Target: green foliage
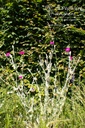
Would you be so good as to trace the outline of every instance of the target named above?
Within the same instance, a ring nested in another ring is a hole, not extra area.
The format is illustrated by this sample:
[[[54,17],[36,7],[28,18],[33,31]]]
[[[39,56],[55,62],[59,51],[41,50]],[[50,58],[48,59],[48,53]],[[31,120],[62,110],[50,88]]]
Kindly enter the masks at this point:
[[[72,91],[71,98],[67,98],[66,102],[64,106],[64,108],[62,114],[61,114],[59,119],[55,119],[55,120],[48,123],[48,126],[55,126],[52,128],[63,128],[61,127],[66,128],[73,128],[71,127],[75,128],[73,127],[77,128],[79,127],[84,128],[85,126],[85,122],[84,124],[85,118],[85,98],[84,94],[85,92],[83,84],[82,83],[80,87],[76,86],[78,87],[75,86],[71,87]],[[83,87],[83,90],[80,89]]]
[[[17,127],[15,128],[21,127],[21,128],[25,127],[24,121],[25,117],[25,111],[24,107],[21,102],[21,101],[17,95],[13,92],[14,91],[10,89],[13,88],[9,86],[11,85],[7,86],[6,88],[0,87],[0,127],[6,128],[10,128]]]
[[[14,1],[9,0],[7,1],[2,1],[3,3],[1,7],[0,8],[0,45],[1,51],[12,51],[11,47],[13,43],[15,47],[16,52],[17,51],[24,48],[29,56],[29,58],[26,57],[26,61],[32,69],[36,68],[36,65],[38,65],[37,61],[38,61],[36,56],[40,55],[42,50],[42,54],[47,52],[48,53],[50,48],[49,43],[50,40],[54,40],[56,46],[56,51],[58,56],[61,57],[63,53],[64,48],[68,45],[70,45],[72,51],[72,55],[76,55],[81,54],[81,58],[83,59],[85,55],[84,50],[85,45],[84,32],[85,27],[84,24],[84,7],[85,5],[83,1],[74,1],[76,2],[70,1],[66,2],[62,0],[60,1],[46,1],[48,2],[41,1],[37,1],[17,0],[19,1],[14,0]]]
[[[1,9],[2,10],[0,14],[1,14],[1,29],[4,33],[4,37],[2,37],[2,39],[4,38],[4,46],[7,48],[6,46],[11,49],[10,45],[14,43],[16,47],[21,47],[25,48],[30,49],[30,46],[34,46],[32,47],[38,46],[38,44],[44,44],[48,44],[48,41],[51,40],[55,40],[55,41],[58,46],[58,48],[62,48],[62,43],[65,46],[70,43],[71,43],[72,38],[68,38],[70,33],[68,33],[68,30],[64,30],[65,27],[69,25],[73,25],[79,28],[82,28],[83,31],[84,27],[84,10],[83,6],[77,4],[79,4],[77,1],[75,4],[71,4],[70,6],[70,1],[67,2],[67,1],[63,4],[61,4],[61,1],[58,5],[54,0],[54,2],[48,1],[44,3],[43,1],[38,1],[34,2],[34,1],[29,2],[25,0],[21,0],[19,1],[11,1],[6,3]],[[73,42],[73,46],[77,45],[74,40]],[[73,39],[75,36],[76,35],[72,35]],[[40,43],[39,40],[43,41]],[[77,38],[77,43],[79,42]],[[82,5],[84,5],[83,2]],[[78,7],[79,5],[79,9]],[[73,18],[73,22],[72,20]],[[64,32],[64,36],[63,34]]]
[[[25,64],[24,61],[25,53],[22,55],[20,55],[14,51],[14,47],[12,45],[13,50],[10,54],[10,56],[3,55],[6,60],[6,66],[5,68],[1,67],[1,70],[2,74],[0,78],[1,82],[0,81],[1,87],[1,94],[3,94],[1,98],[3,100],[0,102],[4,101],[4,104],[1,104],[1,120],[5,119],[5,122],[3,122],[3,127],[7,127],[5,128],[11,127],[15,124],[16,127],[22,127],[22,128],[29,125],[31,127],[40,127],[47,128],[52,126],[54,127],[59,124],[57,123],[56,125],[55,120],[56,119],[57,120],[64,117],[62,115],[63,107],[65,102],[66,96],[68,99],[66,103],[68,107],[70,103],[70,99],[72,96],[72,92],[76,89],[77,89],[76,85],[81,86],[83,86],[83,81],[76,79],[79,77],[75,77],[75,78],[71,84],[69,83],[72,78],[70,71],[72,72],[77,62],[79,57],[74,57],[73,60],[70,60],[66,58],[59,59],[61,58],[55,58],[56,54],[55,46],[52,46],[51,50],[49,54],[42,54],[42,56],[39,56],[39,64],[40,66],[37,71],[41,77],[42,78],[42,82],[40,83],[36,82],[39,80],[38,76],[27,67],[26,67],[24,71]],[[28,70],[32,77],[32,83],[31,85],[28,79],[29,75],[26,70],[27,69]],[[22,72],[23,78],[24,79],[19,79],[19,76]],[[67,55],[70,56],[69,53],[64,52],[63,57]],[[59,122],[62,127],[62,122],[63,121]],[[70,76],[67,75],[67,79],[65,74],[70,74],[68,75]],[[69,106],[68,108],[67,106],[68,111],[70,110]],[[20,120],[16,121],[17,117]],[[75,95],[73,95],[73,100],[75,97]],[[16,108],[17,104],[18,106],[17,111]],[[55,62],[55,65],[51,62]],[[83,99],[82,97],[82,102],[83,104]],[[21,123],[19,125],[18,121]],[[73,125],[73,121],[72,123],[71,127]],[[54,67],[52,69],[51,65],[52,66]],[[63,115],[66,116],[66,113]],[[43,72],[41,72],[42,68]],[[83,95],[83,91],[82,89],[82,93]],[[4,116],[3,118],[3,114],[4,112]],[[64,124],[65,126],[68,124]],[[66,69],[69,68],[69,70]],[[77,95],[80,96],[80,94]],[[27,120],[26,121],[26,122],[23,121]],[[77,101],[80,102],[81,102],[81,101]],[[8,107],[11,106],[10,108]],[[40,68],[40,72],[39,71]]]
[[[68,61],[64,58],[68,55],[64,52],[64,48],[70,45],[72,53],[73,59],[76,56],[81,57],[80,62],[76,70],[75,77],[75,85],[71,86],[72,95],[70,91],[64,108],[59,120],[53,120],[47,124],[50,128],[52,126],[61,128],[63,127],[68,128],[79,127],[84,128],[85,114],[84,110],[85,108],[84,102],[85,96],[84,98],[85,70],[85,64],[84,60],[85,56],[85,37],[84,39],[85,33],[85,4],[84,0],[67,0],[69,1],[61,0],[53,0],[55,1],[49,0],[46,1],[42,0],[30,0],[32,1],[24,0],[0,0],[0,87],[0,127],[9,128],[25,128],[26,126],[25,122],[26,118],[26,112],[24,108],[20,98],[12,90],[11,86],[15,87],[16,79],[16,72],[13,68],[8,62],[3,54],[9,51],[13,55],[12,45],[14,45],[16,53],[15,52],[16,59],[17,64],[18,62],[18,68],[17,70],[22,72],[21,63],[19,61],[21,57],[16,54],[21,50],[25,50],[25,54],[24,59],[25,62],[24,67],[24,74],[27,74],[26,67],[30,68],[33,73],[33,76],[29,74],[25,76],[24,83],[26,94],[27,95],[30,89],[34,88],[34,92],[30,91],[30,95],[26,98],[31,98],[35,97],[34,104],[35,102],[35,106],[39,105],[40,101],[39,96],[39,92],[42,97],[42,102],[45,96],[44,91],[44,86],[41,79],[39,74],[36,69],[40,68],[38,62],[38,56],[41,55],[45,58],[45,53],[49,54],[51,47],[48,43],[53,40],[56,46],[55,51],[56,54],[54,55],[52,60],[53,64],[57,61],[56,66],[58,67],[59,71],[56,72],[56,77],[60,80],[56,82],[58,86],[63,87],[64,79],[66,76],[67,68],[66,66]],[[35,123],[28,121],[29,127],[33,127],[38,128],[37,124],[35,120],[38,112],[39,115],[39,106],[34,111],[34,115],[33,120]],[[34,78],[32,77],[37,77],[40,88],[40,93],[35,84],[30,84]],[[54,67],[51,73],[50,82],[51,86],[53,85],[54,79]],[[45,128],[47,127],[46,123],[42,119],[38,127]],[[53,87],[49,88],[50,97],[57,96],[53,92]],[[31,100],[28,105],[28,106],[32,105]],[[21,84],[19,79],[17,84]]]
[[[72,30],[72,32],[77,34],[81,36],[85,36],[85,30],[84,30],[81,28],[77,28],[73,26],[69,26],[68,29],[69,27],[71,32]]]
[[[85,95],[85,90],[84,85],[80,84],[82,85],[79,87],[78,86],[72,87],[72,91],[71,98],[67,98],[62,114],[61,114],[59,119],[55,119],[50,122],[47,123],[42,120],[42,116],[41,115],[41,120],[39,125],[37,127],[37,123],[31,124],[29,121],[29,128],[33,127],[38,128],[48,128],[52,126],[54,127],[52,128],[58,128],[56,127],[62,128],[62,127],[66,128],[79,127],[84,128],[85,126],[85,98],[84,93]],[[11,92],[12,91],[6,88],[0,88],[0,127],[8,128],[12,128],[14,127],[18,128],[18,127],[22,128],[26,127],[26,125],[24,121],[26,121],[25,118],[26,115],[25,112],[24,108],[19,98],[16,94]],[[82,91],[81,89],[82,87]]]

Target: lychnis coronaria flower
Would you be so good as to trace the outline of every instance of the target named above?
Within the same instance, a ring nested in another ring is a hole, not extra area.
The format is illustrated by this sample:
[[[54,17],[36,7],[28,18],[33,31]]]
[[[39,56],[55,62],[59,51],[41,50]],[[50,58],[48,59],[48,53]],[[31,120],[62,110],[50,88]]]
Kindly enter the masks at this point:
[[[23,76],[21,75],[19,75],[19,79],[23,79]]]
[[[20,55],[24,55],[26,53],[24,51],[20,51],[19,53]]]
[[[10,55],[10,52],[7,52],[6,55],[6,57],[10,57],[11,53]]]
[[[54,41],[50,41],[50,45],[54,45]]]
[[[70,47],[68,47],[66,48],[65,49],[66,52],[70,52]]]

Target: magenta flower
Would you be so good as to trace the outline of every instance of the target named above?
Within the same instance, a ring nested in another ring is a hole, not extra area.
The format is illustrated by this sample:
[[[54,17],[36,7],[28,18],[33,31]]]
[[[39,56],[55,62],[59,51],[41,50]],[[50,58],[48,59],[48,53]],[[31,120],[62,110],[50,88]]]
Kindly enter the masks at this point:
[[[72,58],[74,57],[70,56],[70,60],[74,59]]]
[[[54,41],[50,41],[50,45],[54,45]]]
[[[19,79],[23,79],[23,76],[21,75],[20,74]]]
[[[24,55],[26,53],[24,51],[20,51],[19,53],[20,55]]]
[[[6,57],[10,57],[11,53],[10,55],[10,52],[7,52],[6,55]]]
[[[70,52],[70,48],[68,47],[66,48],[65,49],[66,52]]]

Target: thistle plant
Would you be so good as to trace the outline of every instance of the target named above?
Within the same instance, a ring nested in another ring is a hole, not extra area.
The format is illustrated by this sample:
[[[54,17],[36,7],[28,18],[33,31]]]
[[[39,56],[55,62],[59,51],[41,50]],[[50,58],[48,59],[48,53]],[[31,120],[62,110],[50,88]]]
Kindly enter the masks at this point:
[[[23,60],[25,52],[24,51],[20,51],[18,54],[21,56],[20,59],[21,68],[21,72],[17,71],[19,66],[16,62],[16,58],[15,53],[14,46],[12,46],[13,50],[13,53],[7,52],[5,55],[12,67],[15,72],[14,75],[14,77],[12,76],[10,83],[3,79],[2,75],[0,78],[1,82],[2,80],[6,85],[10,85],[12,89],[6,93],[9,94],[9,95],[13,93],[17,95],[19,97],[21,105],[23,108],[25,112],[25,117],[23,122],[24,122],[26,128],[37,127],[39,127],[41,122],[45,122],[46,126],[46,127],[50,128],[51,125],[55,125],[53,124],[53,120],[57,120],[62,112],[63,108],[64,105],[67,97],[67,93],[70,86],[70,82],[74,82],[75,76],[74,78],[76,68],[78,63],[79,63],[80,58],[77,58],[76,62],[73,57],[71,55],[71,51],[70,47],[65,48],[65,51],[63,52],[66,52],[68,56],[68,59],[67,74],[62,87],[59,85],[59,81],[57,75],[57,73],[59,73],[58,66],[58,62],[57,58],[55,64],[53,64],[52,60],[54,56],[55,54],[56,56],[56,48],[53,40],[52,42],[51,40],[50,44],[52,47],[49,53],[47,54],[45,54],[45,58],[43,60],[43,58],[40,54],[39,59],[39,67],[37,70],[37,71],[40,76],[42,80],[42,84],[40,86],[38,83],[38,78],[34,76],[31,70],[32,69],[27,68],[27,72],[30,73],[33,79],[32,83],[28,84],[30,85],[30,89],[26,90],[24,89],[25,85],[25,81],[27,74],[25,74],[24,69],[24,60]],[[54,76],[51,76],[51,73],[54,66]],[[50,92],[49,91],[51,87],[52,89],[52,96],[50,96]],[[0,107],[4,107],[2,103]],[[53,80],[52,85],[51,83],[51,79]],[[35,93],[35,95],[30,95],[33,93]],[[22,117],[22,114],[19,116]],[[13,86],[11,85],[13,82]],[[37,93],[34,92],[36,91]],[[42,73],[41,71],[42,69]]]

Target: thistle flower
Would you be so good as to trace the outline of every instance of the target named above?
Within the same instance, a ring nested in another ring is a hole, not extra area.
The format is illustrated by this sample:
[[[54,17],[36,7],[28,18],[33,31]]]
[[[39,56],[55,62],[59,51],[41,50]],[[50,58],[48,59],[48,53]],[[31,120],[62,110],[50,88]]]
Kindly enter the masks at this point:
[[[23,76],[21,75],[20,74],[19,79],[23,79]]]
[[[66,48],[65,49],[66,52],[70,52],[70,47],[68,47]]]
[[[26,53],[24,51],[20,51],[19,53],[20,55],[24,55]]]
[[[54,41],[50,41],[50,45],[54,45]]]
[[[7,52],[6,55],[6,57],[10,57],[11,53],[10,55],[10,52]]]

